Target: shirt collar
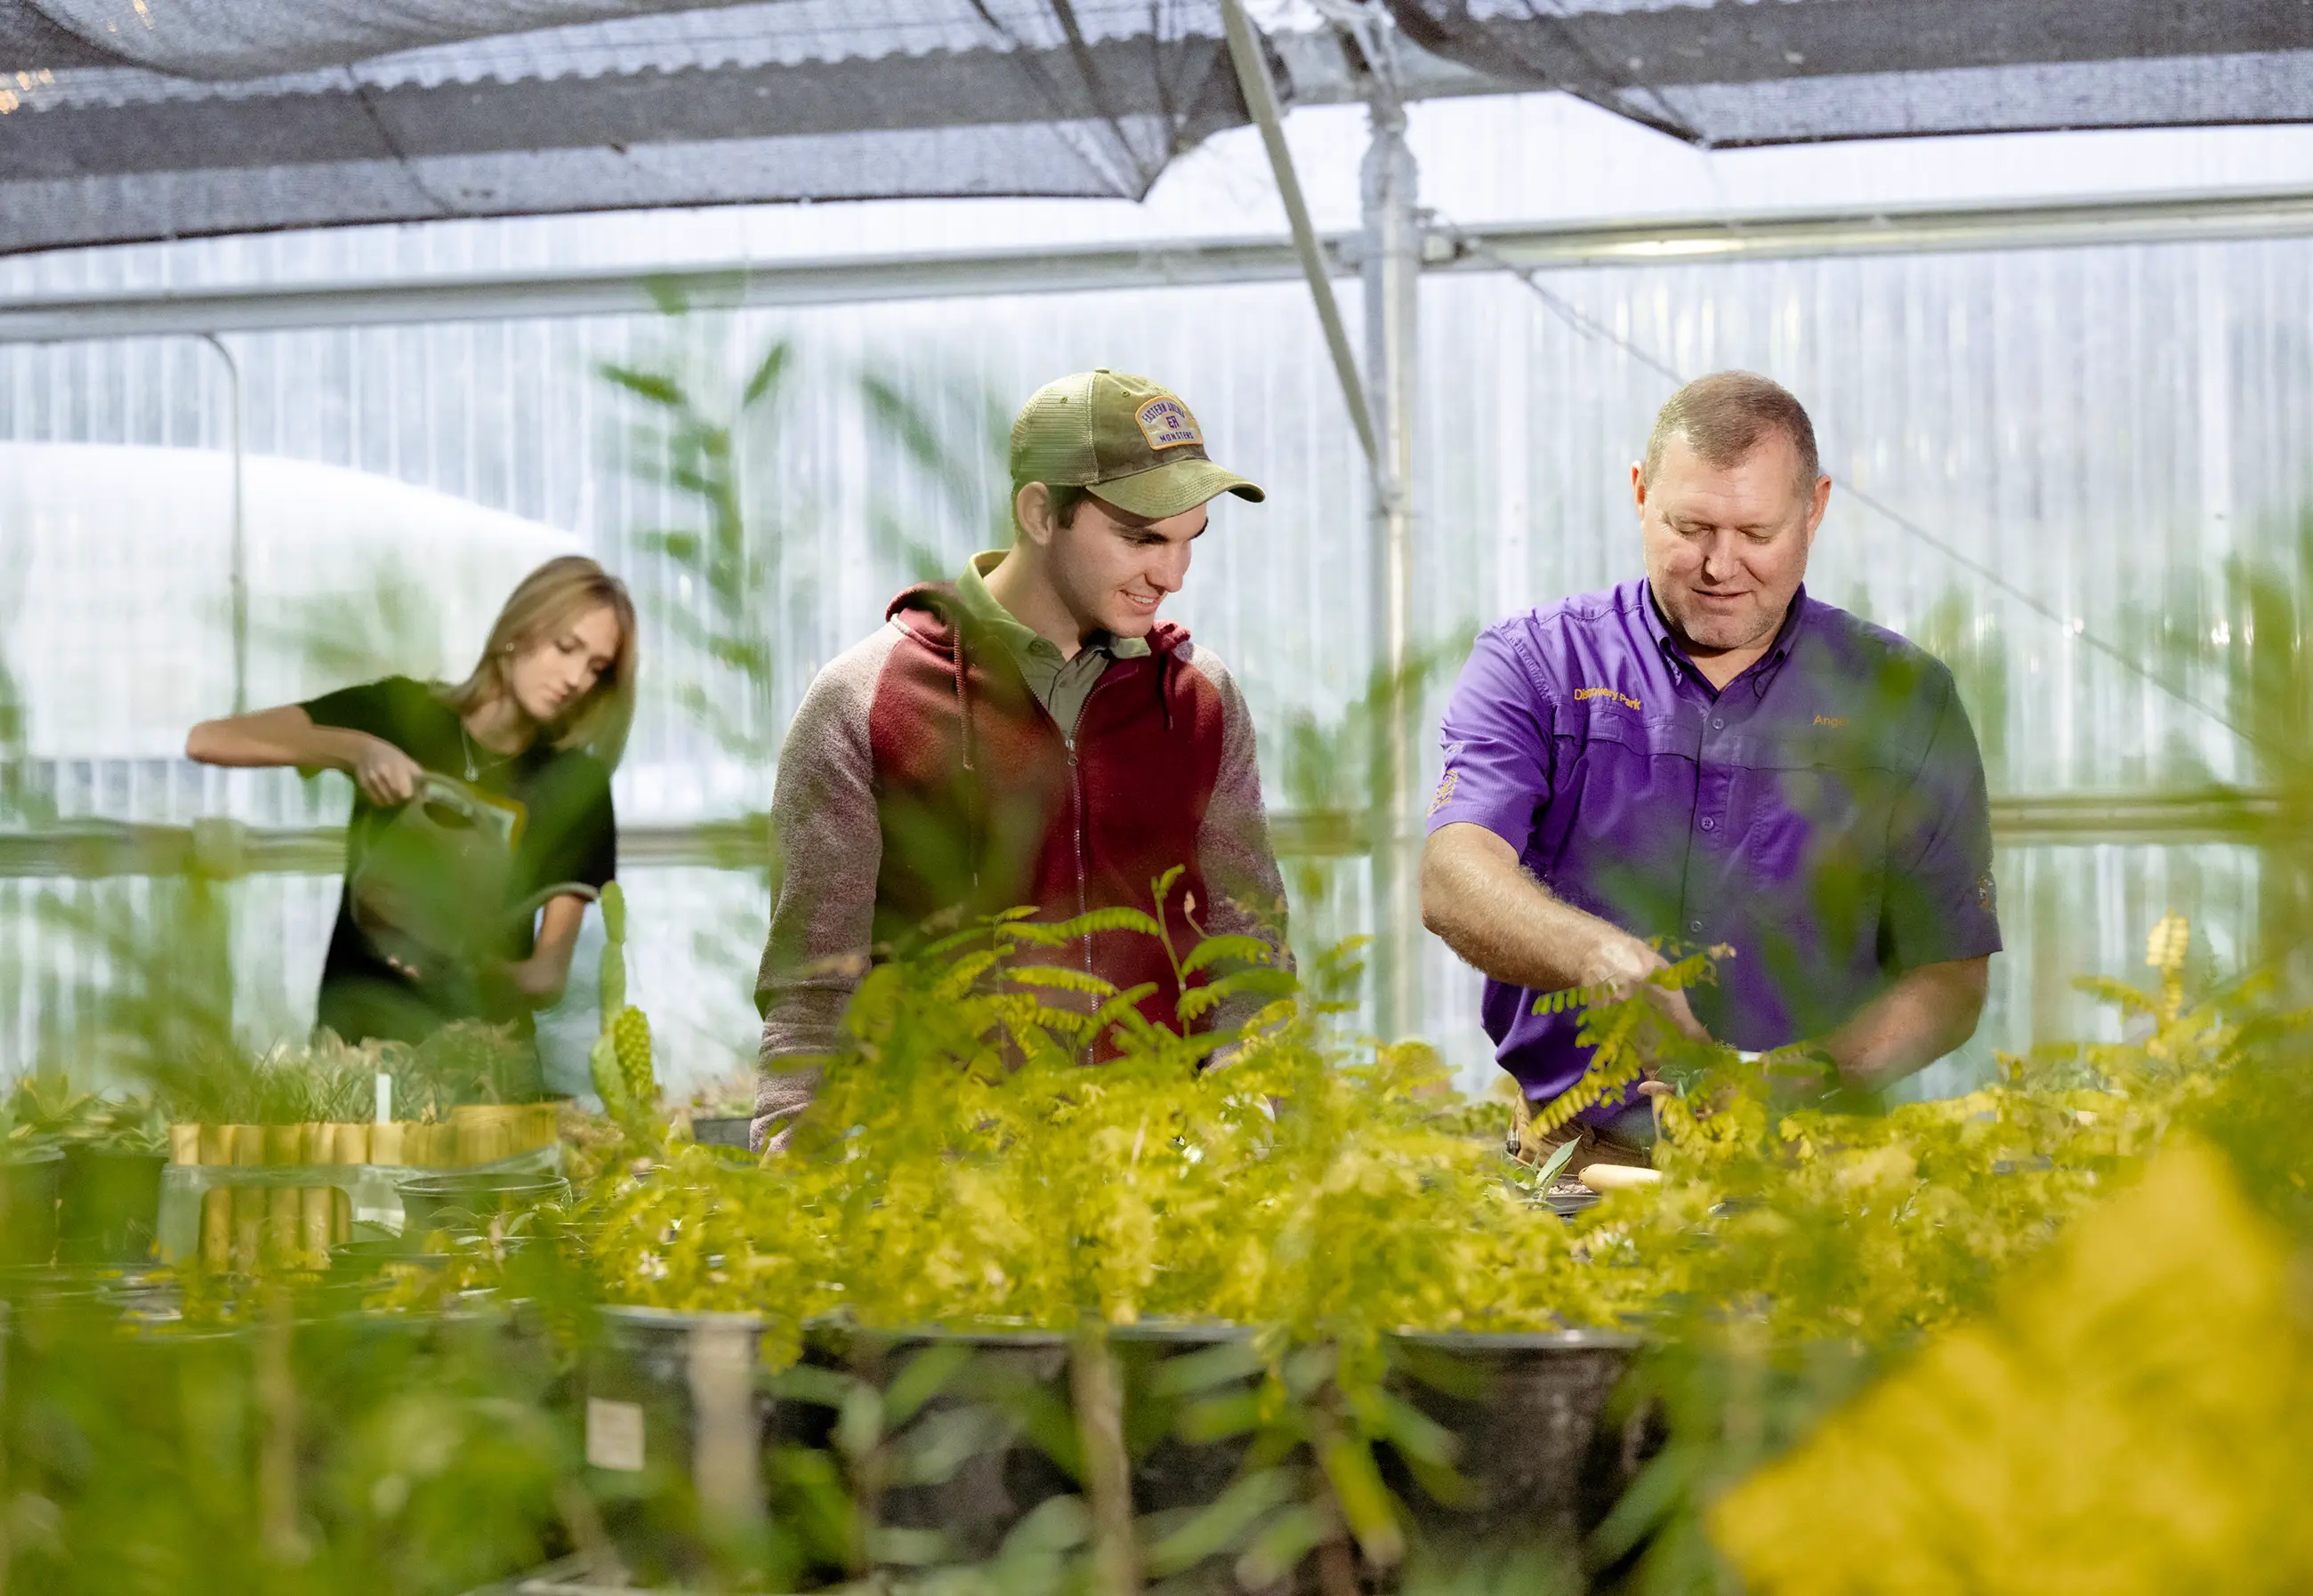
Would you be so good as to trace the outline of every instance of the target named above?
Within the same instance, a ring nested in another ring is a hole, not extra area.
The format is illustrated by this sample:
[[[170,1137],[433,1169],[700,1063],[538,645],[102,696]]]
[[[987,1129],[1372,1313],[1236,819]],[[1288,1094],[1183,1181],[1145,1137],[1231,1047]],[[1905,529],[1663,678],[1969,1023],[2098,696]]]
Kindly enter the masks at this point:
[[[979,551],[966,563],[955,584],[961,607],[976,628],[996,636],[1016,658],[1026,658],[1042,648],[1058,656],[1057,647],[1012,614],[989,590],[984,577],[1006,558],[1007,550]],[[1083,640],[1083,647],[1101,650],[1116,659],[1148,657],[1151,650],[1147,639],[1117,638],[1104,630],[1097,630]]]
[[[1798,639],[1800,621],[1809,601],[1803,582],[1795,591],[1769,651],[1728,683],[1728,687],[1747,681],[1761,698],[1789,657]],[[1672,634],[1654,596],[1650,578],[1640,578],[1643,604],[1641,607],[1644,625],[1671,669],[1675,682],[1690,674],[1708,683]]]

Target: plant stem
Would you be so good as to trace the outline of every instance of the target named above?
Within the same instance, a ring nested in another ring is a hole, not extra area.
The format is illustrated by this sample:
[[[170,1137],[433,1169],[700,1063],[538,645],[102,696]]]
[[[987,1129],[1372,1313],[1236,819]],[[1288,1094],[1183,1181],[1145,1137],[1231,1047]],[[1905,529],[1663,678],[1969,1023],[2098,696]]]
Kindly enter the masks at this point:
[[[292,1364],[293,1315],[288,1290],[276,1283],[267,1292],[263,1329],[259,1342],[256,1395],[263,1423],[258,1479],[261,1543],[268,1556],[280,1565],[303,1563],[307,1552],[298,1530],[295,1378]]]
[[[1122,1377],[1102,1322],[1093,1318],[1076,1336],[1069,1361],[1070,1391],[1084,1464],[1083,1483],[1094,1526],[1094,1590],[1101,1596],[1135,1596],[1145,1588],[1132,1502],[1129,1457],[1124,1442]]]

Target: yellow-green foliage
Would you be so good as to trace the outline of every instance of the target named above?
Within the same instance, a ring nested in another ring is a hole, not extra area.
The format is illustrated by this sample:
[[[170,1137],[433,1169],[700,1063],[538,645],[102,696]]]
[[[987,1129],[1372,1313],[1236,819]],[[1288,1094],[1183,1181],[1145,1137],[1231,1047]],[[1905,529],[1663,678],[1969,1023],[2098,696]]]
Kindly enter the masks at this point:
[[[1282,1327],[1296,1339],[1360,1342],[1385,1329],[1540,1329],[1713,1318],[1735,1304],[1778,1339],[1891,1345],[1981,1307],[2001,1271],[2039,1250],[2149,1151],[2176,1116],[2207,1097],[2247,1032],[2212,1001],[2187,1004],[2170,970],[2158,994],[2125,993],[2150,1017],[2148,1038],[2009,1061],[2005,1080],[1966,1097],[1856,1115],[1790,1099],[1769,1068],[1687,1049],[1676,1060],[1688,1090],[1664,1108],[1663,1187],[1614,1196],[1570,1226],[1535,1205],[1490,1146],[1463,1134],[1441,1064],[1427,1048],[1353,1038],[1240,939],[1214,939],[1180,960],[1183,972],[1230,971],[1183,1001],[1192,1013],[1210,1008],[1216,988],[1277,994],[1243,1037],[1151,1026],[1104,982],[1035,958],[1081,930],[1005,918],[870,974],[850,1012],[848,1041],[787,1150],[756,1168],[693,1148],[596,1193],[596,1258],[612,1298],[670,1307],[761,1311],[791,1344],[802,1319],[832,1312],[876,1326],[967,1323],[1050,1327],[1174,1317]],[[1594,1010],[1594,1030],[1635,1036],[1650,1009],[1642,997]],[[1120,909],[1096,917],[1099,927],[1161,935],[1152,920]],[[1104,1031],[1120,1038],[1118,1057],[1087,1068],[1087,1045]]]
[[[2313,1461],[2313,1327],[2292,1296],[2289,1248],[2273,1224],[2249,1206],[2225,1162],[2190,1138],[2179,1138],[2131,1191],[2081,1221],[2051,1258],[2003,1289],[1996,1316],[1948,1331],[1787,1458],[1731,1494],[1711,1514],[1712,1529],[1761,1596],[1834,1596],[1865,1592],[1932,1596],[2093,1591],[2116,1596],[2194,1589],[2301,1590],[2313,1575],[2313,1538],[2301,1492]]]
[[[1759,1075],[1718,1071],[1666,1112],[1669,1141],[1657,1157],[1669,1177],[1657,1197],[1612,1199],[1579,1222],[1597,1268],[1628,1277],[1658,1304],[1645,1386],[1667,1404],[1673,1440],[1600,1533],[1601,1553],[1610,1560],[1652,1537],[1632,1590],[1652,1593],[1728,1588],[1702,1532],[1702,1512],[1807,1434],[1823,1415],[1933,1337],[1975,1321],[2080,1219],[2133,1186],[2150,1158],[2186,1132],[2219,1143],[2250,1195],[2303,1244],[2313,1240],[2313,1195],[2307,1191],[2302,1128],[2313,1103],[2304,1039],[2308,1016],[2274,1010],[2262,978],[2190,992],[2183,977],[2185,928],[2168,921],[2150,939],[2151,986],[2083,983],[2124,1010],[2128,1041],[2069,1045],[2004,1060],[2001,1082],[1961,1099],[1904,1106],[1883,1115],[1839,1115],[1775,1103]],[[2162,1310],[2188,1317],[2194,1306],[2178,1298]],[[2018,1569],[2027,1588],[2037,1565]]]
[[[791,1334],[803,1318],[838,1310],[873,1325],[1125,1323],[1156,1316],[1284,1325],[1298,1337],[1360,1340],[1390,1327],[1540,1329],[1612,1319],[1616,1307],[1574,1261],[1564,1225],[1504,1182],[1491,1151],[1428,1123],[1452,1101],[1442,1066],[1429,1049],[1354,1041],[1316,1006],[1294,1003],[1289,976],[1253,960],[1261,944],[1216,938],[1181,959],[1184,973],[1229,971],[1183,1000],[1193,1014],[1232,990],[1280,995],[1246,1035],[1189,1035],[1148,1023],[1104,982],[1026,957],[1077,932],[1009,919],[869,975],[849,1018],[849,1039],[787,1150],[758,1168],[729,1165],[696,1148],[609,1195],[595,1253],[612,1296],[664,1306],[762,1311]],[[1121,1055],[1088,1069],[1086,1045],[1113,1027]],[[1148,917],[1108,910],[1099,921],[1158,934]]]

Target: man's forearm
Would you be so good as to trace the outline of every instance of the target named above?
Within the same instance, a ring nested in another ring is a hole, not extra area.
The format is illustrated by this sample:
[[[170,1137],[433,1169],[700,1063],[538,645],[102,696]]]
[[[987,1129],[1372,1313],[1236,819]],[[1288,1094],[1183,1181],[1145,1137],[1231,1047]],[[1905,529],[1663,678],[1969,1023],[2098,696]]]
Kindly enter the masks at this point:
[[[1988,958],[1924,965],[1905,973],[1840,1027],[1823,1039],[1822,1045],[1851,1084],[1879,1088],[1909,1075],[1965,1044],[1974,1033],[1988,988]]]
[[[1522,869],[1508,843],[1481,826],[1464,824],[1442,827],[1429,839],[1422,858],[1421,895],[1424,924],[1466,962],[1496,980],[1541,992],[1562,990],[1643,971],[1608,967],[1617,954],[1628,958],[1645,945],[1610,922],[1557,899]]]

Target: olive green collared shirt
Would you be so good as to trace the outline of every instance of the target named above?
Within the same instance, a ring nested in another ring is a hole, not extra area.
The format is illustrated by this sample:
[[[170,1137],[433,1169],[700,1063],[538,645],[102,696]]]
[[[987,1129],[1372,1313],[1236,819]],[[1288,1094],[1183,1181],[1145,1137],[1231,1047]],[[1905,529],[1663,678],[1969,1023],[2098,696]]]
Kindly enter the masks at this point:
[[[1035,697],[1071,744],[1085,702],[1108,666],[1116,659],[1145,657],[1152,651],[1145,639],[1119,638],[1099,630],[1085,639],[1075,657],[1064,658],[1058,646],[1019,621],[992,595],[983,577],[1005,558],[1004,550],[977,553],[965,567],[956,584],[960,602],[975,626],[1002,641]]]

